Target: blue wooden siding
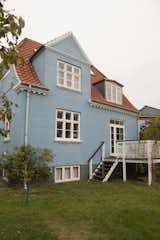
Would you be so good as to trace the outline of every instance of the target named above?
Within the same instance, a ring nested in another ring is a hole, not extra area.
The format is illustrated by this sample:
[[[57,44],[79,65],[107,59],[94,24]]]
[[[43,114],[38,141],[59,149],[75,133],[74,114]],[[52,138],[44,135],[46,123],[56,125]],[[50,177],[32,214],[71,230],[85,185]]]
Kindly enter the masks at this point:
[[[12,113],[13,111],[13,118],[11,124],[11,138],[9,142],[5,143],[4,144],[4,140],[1,136],[0,141],[0,152],[2,152],[11,151],[13,146],[23,144],[24,142],[24,138],[25,118],[25,111],[26,97],[26,93],[24,92],[22,92],[18,94],[13,90],[10,90],[7,94],[9,100],[13,102]],[[18,82],[17,78],[13,69],[13,67],[10,67],[10,71],[9,73],[4,80],[0,81],[0,91],[5,92],[6,92],[14,85],[18,83]],[[19,105],[16,108],[15,104]]]
[[[95,150],[102,140],[106,142],[106,156],[109,156],[110,146],[110,127],[109,129],[110,119],[124,120],[126,131],[126,139],[135,140],[138,138],[138,124],[137,117],[126,113],[120,113],[112,111],[99,109],[89,105],[91,87],[90,80],[90,66],[85,64],[77,60],[77,61],[46,48],[41,50],[33,60],[33,65],[40,79],[50,90],[46,96],[35,94],[30,94],[29,128],[29,133],[28,140],[30,145],[41,147],[45,147],[49,148],[53,151],[55,158],[53,162],[53,166],[59,166],[75,164],[86,164],[90,156]],[[80,134],[81,134],[81,143],[60,143],[55,141],[55,129],[56,109],[58,108],[82,113],[81,114],[81,120],[80,124],[81,128]],[[26,93],[20,93],[18,94],[11,90],[10,94],[10,98],[14,100],[19,105],[19,109],[14,111],[16,112],[12,125],[12,133],[11,142],[8,144],[3,144],[1,140],[1,152],[14,145],[24,144],[25,109]],[[82,91],[78,92],[58,87],[57,84],[57,61],[59,60],[64,61],[77,66],[81,68],[81,81]],[[84,57],[73,40],[69,38],[58,44],[57,44],[56,48],[69,54],[77,57],[84,61]],[[5,80],[5,84],[12,81],[12,78],[15,78],[14,74],[7,77],[9,78]]]

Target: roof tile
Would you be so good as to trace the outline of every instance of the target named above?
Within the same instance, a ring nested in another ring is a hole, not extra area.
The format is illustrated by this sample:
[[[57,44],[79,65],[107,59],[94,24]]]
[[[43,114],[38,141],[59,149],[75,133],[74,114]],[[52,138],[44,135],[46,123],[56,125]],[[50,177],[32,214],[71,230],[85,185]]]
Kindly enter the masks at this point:
[[[19,56],[23,58],[24,59],[24,63],[20,64],[18,64],[15,66],[18,76],[22,82],[22,83],[34,85],[34,86],[47,89],[44,84],[40,81],[31,63],[31,59],[36,53],[39,49],[43,47],[43,45],[35,41],[25,38],[24,40],[17,45],[17,49]]]

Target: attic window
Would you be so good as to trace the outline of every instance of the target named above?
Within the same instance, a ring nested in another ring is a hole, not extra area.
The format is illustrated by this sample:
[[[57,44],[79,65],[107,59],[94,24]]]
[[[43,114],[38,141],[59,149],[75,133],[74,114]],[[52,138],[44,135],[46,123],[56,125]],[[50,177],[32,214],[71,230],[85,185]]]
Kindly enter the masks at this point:
[[[122,87],[117,84],[111,82],[110,84],[110,82],[106,82],[106,100],[117,104],[122,104]]]

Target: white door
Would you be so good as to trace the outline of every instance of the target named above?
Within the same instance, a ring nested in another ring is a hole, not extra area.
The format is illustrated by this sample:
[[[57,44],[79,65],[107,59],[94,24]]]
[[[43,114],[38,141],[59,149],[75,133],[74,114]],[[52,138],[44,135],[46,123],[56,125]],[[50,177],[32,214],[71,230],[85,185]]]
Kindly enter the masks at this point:
[[[116,156],[117,151],[116,150],[116,145],[117,141],[123,141],[125,139],[124,135],[125,137],[125,132],[124,125],[116,124],[110,124],[110,155],[112,156]],[[120,122],[122,123],[121,120]],[[118,122],[117,120],[116,122]]]

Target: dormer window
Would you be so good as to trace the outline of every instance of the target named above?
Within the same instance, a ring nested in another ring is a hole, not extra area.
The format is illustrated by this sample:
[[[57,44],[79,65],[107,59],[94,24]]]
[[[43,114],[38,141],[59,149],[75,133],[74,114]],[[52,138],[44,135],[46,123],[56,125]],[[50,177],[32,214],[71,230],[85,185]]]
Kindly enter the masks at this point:
[[[122,104],[122,86],[113,81],[109,80],[107,81],[106,82],[106,100],[117,104]]]

